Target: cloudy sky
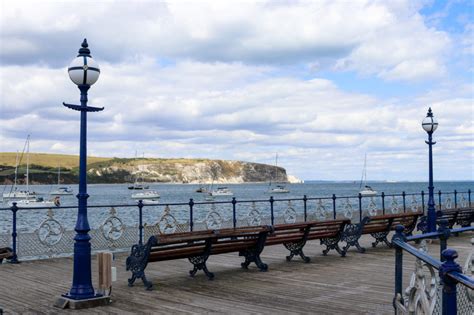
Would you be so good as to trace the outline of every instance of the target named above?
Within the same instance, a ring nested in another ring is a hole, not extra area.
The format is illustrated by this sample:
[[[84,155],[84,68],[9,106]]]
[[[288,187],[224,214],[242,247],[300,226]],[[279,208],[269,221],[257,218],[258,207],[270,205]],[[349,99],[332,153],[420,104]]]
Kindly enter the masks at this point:
[[[60,105],[64,101],[76,104],[79,100],[79,91],[68,78],[67,66],[76,55],[84,36],[88,39],[92,55],[101,67],[101,76],[89,93],[90,105],[106,107],[103,112],[89,114],[89,155],[102,156],[133,157],[136,151],[148,157],[191,157],[242,160],[273,164],[278,151],[280,164],[290,173],[304,179],[360,179],[365,153],[368,157],[368,178],[375,180],[425,180],[427,176],[427,147],[421,121],[431,105],[440,125],[435,134],[435,178],[449,180],[474,180],[474,10],[472,1],[232,1],[40,1],[2,0],[0,9],[1,151],[11,152],[21,149],[27,134],[31,134],[31,151],[72,154],[78,154],[79,114]]]

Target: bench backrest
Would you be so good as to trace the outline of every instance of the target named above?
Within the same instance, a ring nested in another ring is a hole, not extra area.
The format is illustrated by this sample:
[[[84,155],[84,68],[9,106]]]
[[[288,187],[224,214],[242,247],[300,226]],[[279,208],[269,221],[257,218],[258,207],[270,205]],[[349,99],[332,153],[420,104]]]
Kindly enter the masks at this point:
[[[151,247],[148,261],[159,261],[193,257],[197,256],[238,251],[257,245],[259,237],[265,236],[272,231],[271,227],[267,226],[234,228],[215,230],[210,230],[160,235],[153,236],[150,240],[153,244]]]
[[[423,213],[419,212],[413,213],[389,214],[369,217],[369,222],[365,223],[362,234],[370,233],[385,232],[395,228],[398,225],[403,225],[407,228],[411,228],[415,225],[418,218]]]

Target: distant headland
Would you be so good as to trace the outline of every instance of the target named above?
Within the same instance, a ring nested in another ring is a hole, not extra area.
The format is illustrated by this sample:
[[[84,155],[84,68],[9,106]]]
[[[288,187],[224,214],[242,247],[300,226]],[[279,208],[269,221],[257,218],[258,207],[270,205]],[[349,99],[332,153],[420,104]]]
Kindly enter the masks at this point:
[[[128,183],[136,181],[164,183],[194,183],[199,184],[212,183],[239,183],[262,182],[301,182],[293,176],[288,176],[284,168],[271,165],[241,161],[176,158],[171,159],[159,158],[118,158],[88,157],[88,183]],[[58,182],[58,170],[60,166],[60,184],[74,184],[78,182],[78,168],[79,158],[75,155],[68,155],[37,153],[29,153],[29,179],[31,184],[54,184]],[[15,175],[16,153],[5,152],[0,154],[0,183],[7,184],[13,183]],[[26,170],[26,157],[23,157],[18,168],[18,183],[24,183]]]

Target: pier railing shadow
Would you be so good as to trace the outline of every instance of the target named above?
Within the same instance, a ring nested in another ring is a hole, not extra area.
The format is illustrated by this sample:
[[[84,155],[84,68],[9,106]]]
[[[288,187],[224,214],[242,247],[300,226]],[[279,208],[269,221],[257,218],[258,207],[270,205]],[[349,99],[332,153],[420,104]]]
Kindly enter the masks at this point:
[[[359,223],[364,217],[386,214],[427,211],[427,196],[423,191],[419,193],[381,194],[374,196],[353,195],[343,196],[309,197],[305,195],[300,198],[276,198],[272,196],[268,198],[251,200],[232,198],[228,200],[198,201],[191,199],[187,202],[173,203],[164,203],[146,200],[142,200],[132,204],[117,204],[89,205],[88,210],[92,250],[128,251],[133,244],[146,242],[150,236],[159,234],[236,227],[341,219],[350,219],[352,223]],[[0,208],[0,247],[12,247],[14,254],[12,261],[68,256],[72,256],[75,232],[74,228],[77,216],[77,206],[71,206],[23,208],[14,205],[7,208]],[[471,207],[471,190],[461,192],[437,192],[438,210],[453,209]]]

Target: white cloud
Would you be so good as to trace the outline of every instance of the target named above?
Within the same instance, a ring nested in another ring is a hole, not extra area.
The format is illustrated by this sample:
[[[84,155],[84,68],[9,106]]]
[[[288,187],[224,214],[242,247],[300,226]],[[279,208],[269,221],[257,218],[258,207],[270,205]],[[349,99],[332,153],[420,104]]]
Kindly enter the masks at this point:
[[[150,156],[240,159],[273,164],[275,152],[279,152],[281,163],[291,173],[303,178],[347,179],[359,177],[365,152],[370,156],[371,179],[425,179],[426,134],[419,125],[430,105],[441,123],[435,135],[438,142],[435,149],[438,173],[443,178],[470,178],[473,156],[473,83],[460,80],[440,80],[438,85],[423,85],[414,92],[406,93],[392,81],[411,81],[432,82],[434,77],[445,78],[450,70],[446,60],[453,50],[450,34],[434,27],[428,27],[419,12],[420,6],[409,1],[336,1],[256,2],[244,1],[231,7],[225,2],[139,2],[109,1],[88,3],[90,10],[84,11],[80,2],[46,2],[39,7],[25,1],[3,2],[0,25],[2,41],[0,75],[2,93],[0,118],[2,151],[16,151],[28,133],[32,133],[32,150],[60,153],[78,153],[79,114],[62,106],[61,102],[78,103],[79,92],[67,77],[66,67],[77,51],[83,35],[88,37],[93,55],[101,67],[101,77],[89,92],[90,105],[106,107],[104,112],[89,114],[89,153],[101,156],[132,156],[136,150]],[[346,85],[323,74],[353,70],[365,77],[385,80],[386,89],[396,86],[400,93],[397,99],[388,99],[367,87],[358,93],[357,81]],[[468,36],[463,47],[470,48]]]
[[[88,3],[88,10],[83,10],[82,3],[74,1],[62,3],[47,0],[39,7],[27,1],[4,2],[1,25],[3,46],[12,47],[1,51],[4,62],[33,62],[39,59],[57,64],[59,55],[64,58],[72,53],[72,40],[83,34],[88,37],[95,50],[100,55],[111,60],[121,60],[143,54],[168,58],[181,58],[212,62],[216,61],[261,64],[291,64],[305,62],[313,64],[320,62],[332,64],[338,69],[356,71],[366,74],[376,74],[385,79],[400,80],[414,80],[441,75],[444,70],[444,55],[450,44],[449,36],[444,32],[426,26],[423,18],[418,12],[419,6],[407,0],[394,2],[384,1],[359,1],[355,2],[339,1],[296,1],[289,4],[267,1],[242,1],[232,4],[216,1],[171,1],[166,3],[147,1],[134,2],[133,6],[123,1],[107,1]]]

